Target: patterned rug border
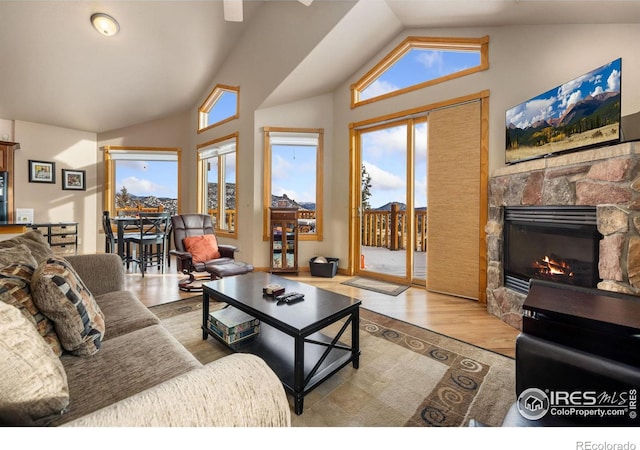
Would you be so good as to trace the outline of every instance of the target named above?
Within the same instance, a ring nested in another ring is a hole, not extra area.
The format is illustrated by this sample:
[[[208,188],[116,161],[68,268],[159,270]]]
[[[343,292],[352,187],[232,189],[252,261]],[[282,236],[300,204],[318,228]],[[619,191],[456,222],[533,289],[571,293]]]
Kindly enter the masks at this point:
[[[446,339],[450,339],[459,343],[467,345],[483,351],[489,352],[495,355],[509,359],[515,362],[515,358],[480,346],[457,338],[413,323],[372,310],[361,306],[360,310],[365,310],[369,312],[373,313],[391,320],[397,321],[408,326],[416,327],[427,332],[433,333]]]
[[[190,312],[194,310],[201,309],[202,305],[202,294],[201,294],[188,297],[148,307],[148,309],[154,313],[160,320]],[[184,301],[184,305],[175,310],[176,304]]]
[[[384,281],[377,280],[370,278],[358,276],[342,282],[340,284],[346,285],[375,292],[383,294],[392,296],[396,296],[405,291],[411,286],[407,285],[402,285],[395,283]],[[394,290],[388,291],[381,288],[377,288],[363,284],[357,283],[361,280],[363,280],[382,284],[386,284],[397,287]]]

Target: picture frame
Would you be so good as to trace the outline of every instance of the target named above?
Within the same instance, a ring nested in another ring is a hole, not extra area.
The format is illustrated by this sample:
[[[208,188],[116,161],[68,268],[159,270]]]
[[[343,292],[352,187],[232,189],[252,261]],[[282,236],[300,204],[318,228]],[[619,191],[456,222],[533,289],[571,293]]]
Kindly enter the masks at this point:
[[[78,170],[62,169],[62,190],[86,190],[86,170]]]
[[[46,183],[55,184],[55,162],[40,161],[34,160],[28,160],[29,168],[29,176],[28,181],[34,183]]]

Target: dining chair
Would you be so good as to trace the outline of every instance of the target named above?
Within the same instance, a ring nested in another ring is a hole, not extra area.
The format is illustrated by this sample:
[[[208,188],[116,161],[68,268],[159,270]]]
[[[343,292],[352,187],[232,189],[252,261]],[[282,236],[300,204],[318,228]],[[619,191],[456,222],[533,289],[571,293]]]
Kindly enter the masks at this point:
[[[138,233],[129,238],[129,242],[137,245],[137,254],[131,258],[131,262],[137,263],[140,268],[143,278],[148,267],[156,266],[164,273],[167,256],[168,234],[170,230],[170,212],[160,212],[148,213],[140,212],[138,222]]]
[[[113,231],[115,227],[117,231],[117,226],[112,223],[111,217],[109,211],[103,211],[102,222],[103,230],[105,234],[105,253],[118,253],[118,238],[116,232]],[[123,235],[124,253],[119,255],[128,267],[131,260],[131,238],[138,234],[129,231]]]
[[[102,220],[103,231],[105,234],[105,253],[112,253],[116,252],[117,248],[116,243],[117,243],[117,239],[114,234],[111,223],[110,215],[109,211],[103,211]]]

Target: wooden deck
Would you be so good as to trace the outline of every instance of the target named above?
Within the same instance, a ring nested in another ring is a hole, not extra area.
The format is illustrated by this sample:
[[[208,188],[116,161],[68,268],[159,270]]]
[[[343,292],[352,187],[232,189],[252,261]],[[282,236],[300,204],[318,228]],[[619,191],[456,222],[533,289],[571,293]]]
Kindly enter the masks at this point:
[[[363,270],[401,277],[404,277],[406,273],[406,250],[402,249],[398,250],[391,250],[381,247],[362,246],[361,253],[364,257],[365,266]],[[414,252],[414,266],[413,279],[426,280],[426,252]]]

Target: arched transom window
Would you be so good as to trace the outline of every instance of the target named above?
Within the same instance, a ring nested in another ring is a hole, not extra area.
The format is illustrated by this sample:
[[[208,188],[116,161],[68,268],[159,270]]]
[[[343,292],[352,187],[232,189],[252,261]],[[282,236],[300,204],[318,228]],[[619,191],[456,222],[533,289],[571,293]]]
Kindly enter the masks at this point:
[[[488,69],[488,36],[480,38],[440,38],[411,36],[407,38],[381,61],[351,87],[352,97],[351,106],[354,107],[432,85],[480,71]]]
[[[217,85],[200,107],[198,111],[198,133],[199,133],[239,117],[239,87],[234,87],[221,85]]]

